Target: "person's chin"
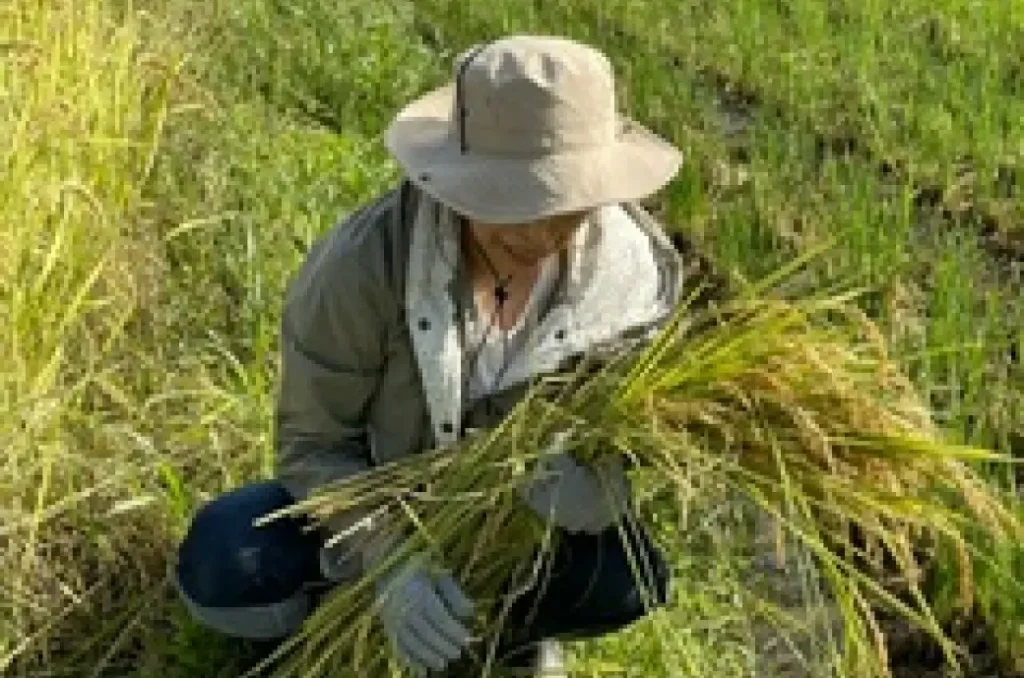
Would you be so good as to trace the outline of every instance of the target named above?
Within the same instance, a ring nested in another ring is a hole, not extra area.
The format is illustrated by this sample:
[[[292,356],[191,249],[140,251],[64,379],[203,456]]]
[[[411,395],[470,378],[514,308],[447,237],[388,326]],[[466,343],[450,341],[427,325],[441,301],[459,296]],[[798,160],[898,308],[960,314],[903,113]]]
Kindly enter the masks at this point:
[[[534,266],[544,258],[545,254],[535,251],[523,251],[507,250],[508,257],[517,265],[525,268]]]

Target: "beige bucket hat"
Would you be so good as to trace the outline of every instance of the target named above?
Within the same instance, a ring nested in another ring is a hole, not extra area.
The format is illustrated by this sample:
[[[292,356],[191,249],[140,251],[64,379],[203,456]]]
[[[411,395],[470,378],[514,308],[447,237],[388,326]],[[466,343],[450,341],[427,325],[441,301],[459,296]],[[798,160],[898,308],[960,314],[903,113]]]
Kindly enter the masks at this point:
[[[411,102],[399,112],[387,131],[386,144],[409,179],[433,197],[463,215],[487,223],[523,223],[559,213],[583,211],[605,204],[638,200],[656,192],[671,180],[683,160],[678,149],[617,110],[614,70],[608,58],[596,48],[559,36],[513,35],[465,51],[456,58],[453,81]]]

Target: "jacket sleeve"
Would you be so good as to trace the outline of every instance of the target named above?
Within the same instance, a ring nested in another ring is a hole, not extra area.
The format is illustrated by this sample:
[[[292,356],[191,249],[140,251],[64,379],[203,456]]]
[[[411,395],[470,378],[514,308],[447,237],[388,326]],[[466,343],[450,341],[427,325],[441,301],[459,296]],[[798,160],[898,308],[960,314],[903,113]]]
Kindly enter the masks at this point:
[[[374,397],[385,362],[389,317],[395,302],[367,259],[368,252],[360,243],[359,229],[344,223],[312,249],[286,292],[281,324],[281,374],[275,414],[275,445],[278,458],[277,478],[298,501],[306,498],[322,485],[361,473],[372,466],[365,410]],[[336,531],[346,528],[364,515],[352,513],[327,522]]]

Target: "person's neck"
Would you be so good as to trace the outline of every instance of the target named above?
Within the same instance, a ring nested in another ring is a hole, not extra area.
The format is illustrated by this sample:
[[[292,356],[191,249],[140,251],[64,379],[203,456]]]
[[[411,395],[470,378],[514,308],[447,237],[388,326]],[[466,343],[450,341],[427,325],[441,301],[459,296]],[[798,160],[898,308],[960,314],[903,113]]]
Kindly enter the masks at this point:
[[[516,324],[526,308],[534,286],[539,278],[542,262],[536,262],[528,266],[508,261],[485,251],[479,243],[474,243],[471,234],[465,233],[463,243],[464,259],[468,278],[477,310],[481,317],[491,317],[494,313],[499,329],[508,330]]]
[[[507,287],[524,285],[531,286],[541,266],[541,260],[527,265],[502,257],[500,253],[486,250],[480,242],[475,242],[471,234],[463,233],[463,249],[468,273],[470,280],[488,284]]]

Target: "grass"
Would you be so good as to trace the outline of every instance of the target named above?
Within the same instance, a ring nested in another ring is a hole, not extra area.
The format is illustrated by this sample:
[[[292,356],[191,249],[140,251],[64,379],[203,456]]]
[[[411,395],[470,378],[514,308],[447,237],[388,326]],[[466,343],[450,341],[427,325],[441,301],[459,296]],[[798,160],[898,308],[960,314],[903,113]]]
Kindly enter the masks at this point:
[[[456,3],[439,0],[381,3],[241,0],[217,3],[14,0],[0,9],[0,130],[4,192],[0,199],[0,311],[3,321],[0,437],[7,451],[0,469],[0,562],[8,573],[0,587],[0,669],[5,675],[144,676],[231,675],[228,650],[186,620],[165,583],[166,560],[196,506],[226,488],[272,472],[270,413],[276,369],[276,326],[282,286],[313,238],[398,176],[379,143],[379,133],[401,102],[446,78],[452,54],[472,42],[523,28],[589,39],[608,51],[623,77],[623,105],[684,148],[690,160],[659,206],[666,222],[696,238],[734,276],[752,279],[833,236],[840,246],[814,273],[824,278],[853,273],[878,289],[867,309],[881,319],[943,422],[957,439],[1010,451],[1024,445],[1024,378],[1020,366],[1024,321],[1019,253],[1021,136],[1021,4],[818,2],[677,3],[670,16],[657,1],[585,0],[571,10],[567,2]],[[734,560],[708,560],[711,547],[732,545],[728,519],[694,525],[693,542],[679,546],[675,642],[690,662],[666,668],[648,625],[582,649],[581,665],[597,670],[603,662],[645,666],[645,675],[700,675],[713,664],[721,675],[745,675],[748,627],[735,605]],[[1019,547],[977,574],[983,616],[1007,653],[1021,655],[1022,602],[1002,596],[998,574],[1022,571]],[[715,507],[713,487],[694,495],[692,516]],[[939,601],[952,597],[953,564],[934,584]]]
[[[0,377],[4,414],[0,435],[5,444],[0,500],[3,512],[0,558],[6,574],[0,597],[0,666],[7,674],[15,657],[30,656],[41,665],[60,661],[78,648],[48,641],[55,627],[121,621],[136,611],[137,600],[111,595],[114,590],[143,592],[159,578],[160,544],[166,543],[168,522],[157,506],[138,499],[154,468],[148,463],[125,463],[126,459],[145,454],[126,433],[128,424],[117,411],[137,398],[130,366],[138,352],[130,328],[158,273],[150,234],[133,228],[146,177],[152,170],[167,109],[168,86],[178,65],[172,50],[159,54],[142,49],[129,22],[114,30],[98,6],[85,4],[64,10],[18,3],[0,13],[0,30],[5,44],[0,117],[4,137],[2,241],[4,340],[0,348],[5,369]]]

